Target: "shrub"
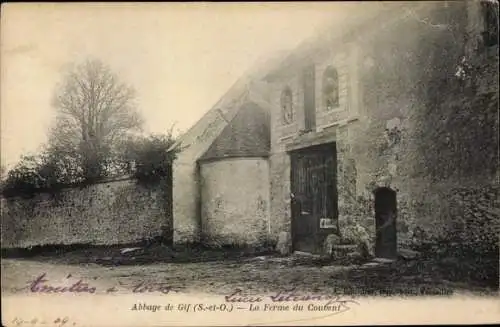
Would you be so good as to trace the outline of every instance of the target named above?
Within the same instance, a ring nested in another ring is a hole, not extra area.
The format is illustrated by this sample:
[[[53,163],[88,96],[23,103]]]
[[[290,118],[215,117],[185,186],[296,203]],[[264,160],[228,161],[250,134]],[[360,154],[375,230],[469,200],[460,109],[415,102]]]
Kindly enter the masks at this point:
[[[122,159],[128,166],[128,172],[132,174],[139,182],[158,182],[164,178],[170,178],[171,174],[171,169],[172,163],[178,151],[171,149],[175,141],[171,133],[164,135],[154,135],[147,137],[142,137],[128,140],[122,144]]]
[[[33,155],[22,156],[21,161],[12,169],[8,172],[6,177],[2,184],[2,194],[5,196],[30,196],[39,191],[47,189],[61,182],[55,178],[56,174],[57,168],[52,162],[47,160],[43,155],[37,156]]]

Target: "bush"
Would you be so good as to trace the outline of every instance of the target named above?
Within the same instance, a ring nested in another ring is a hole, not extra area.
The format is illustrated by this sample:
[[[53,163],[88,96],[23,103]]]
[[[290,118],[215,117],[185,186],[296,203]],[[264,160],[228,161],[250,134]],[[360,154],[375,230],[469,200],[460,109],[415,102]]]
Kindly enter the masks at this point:
[[[177,153],[176,149],[171,149],[175,141],[171,133],[164,135],[154,135],[147,137],[143,137],[127,140],[122,146],[122,159],[128,166],[128,172],[132,174],[135,178],[141,182],[158,182],[165,177],[170,179],[172,163]]]
[[[52,192],[66,186],[83,184],[97,181],[93,179],[89,179],[86,175],[77,159],[55,147],[48,147],[40,155],[23,156],[18,164],[8,172],[2,183],[2,195],[7,196],[31,196],[40,192]],[[171,175],[172,163],[177,153],[176,149],[172,150],[171,148],[175,141],[171,133],[164,135],[155,135],[128,140],[117,146],[117,152],[112,158],[108,158],[103,164],[103,171],[100,177],[108,177],[118,175],[131,174],[140,182],[150,182],[159,183],[165,180],[170,181]]]
[[[18,164],[8,172],[6,177],[2,184],[2,194],[5,196],[30,196],[39,191],[54,188],[63,182],[57,177],[58,168],[54,162],[50,160],[47,156],[43,155],[36,156],[31,155],[29,156],[23,156]]]

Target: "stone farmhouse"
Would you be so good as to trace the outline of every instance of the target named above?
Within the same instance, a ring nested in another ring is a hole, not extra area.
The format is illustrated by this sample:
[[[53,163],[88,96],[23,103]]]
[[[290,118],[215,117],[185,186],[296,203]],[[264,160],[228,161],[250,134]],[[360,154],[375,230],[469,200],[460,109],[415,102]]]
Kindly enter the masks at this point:
[[[366,237],[376,257],[395,258],[399,250],[419,239],[419,235],[444,230],[461,210],[456,194],[480,194],[473,201],[495,206],[498,155],[498,1],[491,1],[383,2],[356,4],[347,23],[332,25],[278,60],[270,60],[240,79],[178,142],[182,150],[173,166],[173,238],[175,243],[198,242],[220,245],[240,245],[279,244],[284,252],[295,251],[323,253],[338,244],[349,244]],[[467,108],[458,99],[470,100]]]

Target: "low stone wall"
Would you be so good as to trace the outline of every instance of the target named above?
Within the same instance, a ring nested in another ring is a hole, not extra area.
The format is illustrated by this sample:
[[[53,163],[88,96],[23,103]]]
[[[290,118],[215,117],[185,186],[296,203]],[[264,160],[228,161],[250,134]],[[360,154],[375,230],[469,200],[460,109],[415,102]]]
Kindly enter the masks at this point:
[[[132,179],[121,179],[87,186],[64,189],[55,194],[43,193],[38,194],[31,198],[2,198],[1,202],[2,216],[2,227],[1,234],[2,248],[24,248],[42,245],[58,245],[81,244],[106,245],[132,243],[160,236],[170,238],[172,223],[166,190],[162,184],[145,186],[138,184]]]

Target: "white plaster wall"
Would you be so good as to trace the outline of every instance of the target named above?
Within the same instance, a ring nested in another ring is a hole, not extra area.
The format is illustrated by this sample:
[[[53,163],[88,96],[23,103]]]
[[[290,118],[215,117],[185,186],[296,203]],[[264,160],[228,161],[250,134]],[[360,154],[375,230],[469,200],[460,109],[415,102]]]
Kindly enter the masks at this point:
[[[212,244],[220,244],[257,245],[261,244],[269,238],[271,225],[269,219],[269,165],[267,159],[261,158],[230,158],[222,160],[200,164],[201,180],[201,197],[202,233],[207,243]]]
[[[172,199],[173,203],[172,207],[173,213],[173,243],[189,243],[198,241],[200,225],[199,215],[197,211],[197,206],[199,195],[196,167],[196,163],[176,160],[173,165],[173,173],[172,188],[173,192]]]

